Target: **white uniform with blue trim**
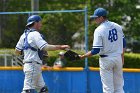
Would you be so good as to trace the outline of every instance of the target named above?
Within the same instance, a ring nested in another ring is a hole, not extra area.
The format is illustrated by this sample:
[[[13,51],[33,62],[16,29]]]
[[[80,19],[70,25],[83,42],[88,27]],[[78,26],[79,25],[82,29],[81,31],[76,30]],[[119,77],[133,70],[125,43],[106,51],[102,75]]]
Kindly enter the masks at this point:
[[[23,49],[24,53],[24,58],[23,62],[25,63],[24,66],[24,71],[25,75],[24,86],[23,90],[32,89],[36,89],[40,90],[41,88],[45,86],[45,83],[43,79],[42,75],[41,71],[42,72],[41,68],[42,64],[42,60],[39,58],[38,51],[34,51],[29,48],[30,49],[24,50],[23,47],[24,47],[25,33],[23,33],[18,42],[16,46],[16,49],[20,51],[22,51]],[[31,46],[37,49],[43,50],[41,49],[48,44],[41,36],[41,34],[37,31],[33,31],[29,33],[27,38],[28,42],[30,45]],[[32,62],[33,63],[28,63],[28,62]]]
[[[94,35],[93,48],[100,48],[100,50],[99,55],[101,56],[99,60],[100,66],[100,70],[101,80],[103,84],[103,92],[106,93],[124,93],[123,88],[124,82],[123,78],[122,65],[122,60],[121,55],[123,52],[123,41],[124,35],[121,26],[113,22],[107,21],[106,21],[102,23],[95,29]]]

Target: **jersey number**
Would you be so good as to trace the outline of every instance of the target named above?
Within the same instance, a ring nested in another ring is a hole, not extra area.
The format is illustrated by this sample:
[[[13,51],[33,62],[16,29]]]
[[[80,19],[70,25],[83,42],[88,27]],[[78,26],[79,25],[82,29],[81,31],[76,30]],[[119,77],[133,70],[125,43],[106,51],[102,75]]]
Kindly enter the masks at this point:
[[[118,39],[117,30],[115,28],[111,30],[109,30],[109,34],[108,39],[110,42],[113,42],[117,40]]]

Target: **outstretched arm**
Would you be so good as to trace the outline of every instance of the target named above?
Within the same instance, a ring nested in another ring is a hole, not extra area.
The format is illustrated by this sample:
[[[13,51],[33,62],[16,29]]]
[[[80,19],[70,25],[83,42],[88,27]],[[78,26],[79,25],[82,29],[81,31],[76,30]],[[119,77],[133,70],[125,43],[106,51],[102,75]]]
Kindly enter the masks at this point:
[[[85,54],[80,56],[81,59],[86,57],[90,57],[90,56],[98,54],[100,52],[100,48],[93,48],[93,49]]]
[[[68,45],[53,45],[47,44],[47,45],[43,47],[43,50],[47,51],[60,50],[64,50],[68,48],[70,48],[70,46]]]

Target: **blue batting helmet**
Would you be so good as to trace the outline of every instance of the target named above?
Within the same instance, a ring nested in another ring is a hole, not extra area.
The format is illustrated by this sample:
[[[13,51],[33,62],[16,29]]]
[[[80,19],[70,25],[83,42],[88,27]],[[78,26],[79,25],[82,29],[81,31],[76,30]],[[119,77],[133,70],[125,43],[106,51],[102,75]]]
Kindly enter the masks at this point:
[[[38,15],[34,15],[30,16],[27,20],[27,22],[26,26],[28,26],[35,22],[37,22],[41,21],[41,17]]]

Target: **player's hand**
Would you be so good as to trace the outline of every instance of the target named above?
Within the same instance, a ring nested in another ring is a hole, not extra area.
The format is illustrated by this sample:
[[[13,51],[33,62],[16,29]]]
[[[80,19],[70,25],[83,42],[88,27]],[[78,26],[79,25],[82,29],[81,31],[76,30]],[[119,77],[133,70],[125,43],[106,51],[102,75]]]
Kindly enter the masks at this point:
[[[79,55],[80,59],[86,58],[85,57],[85,55]]]
[[[61,49],[63,50],[70,49],[70,46],[68,45],[61,45]]]

